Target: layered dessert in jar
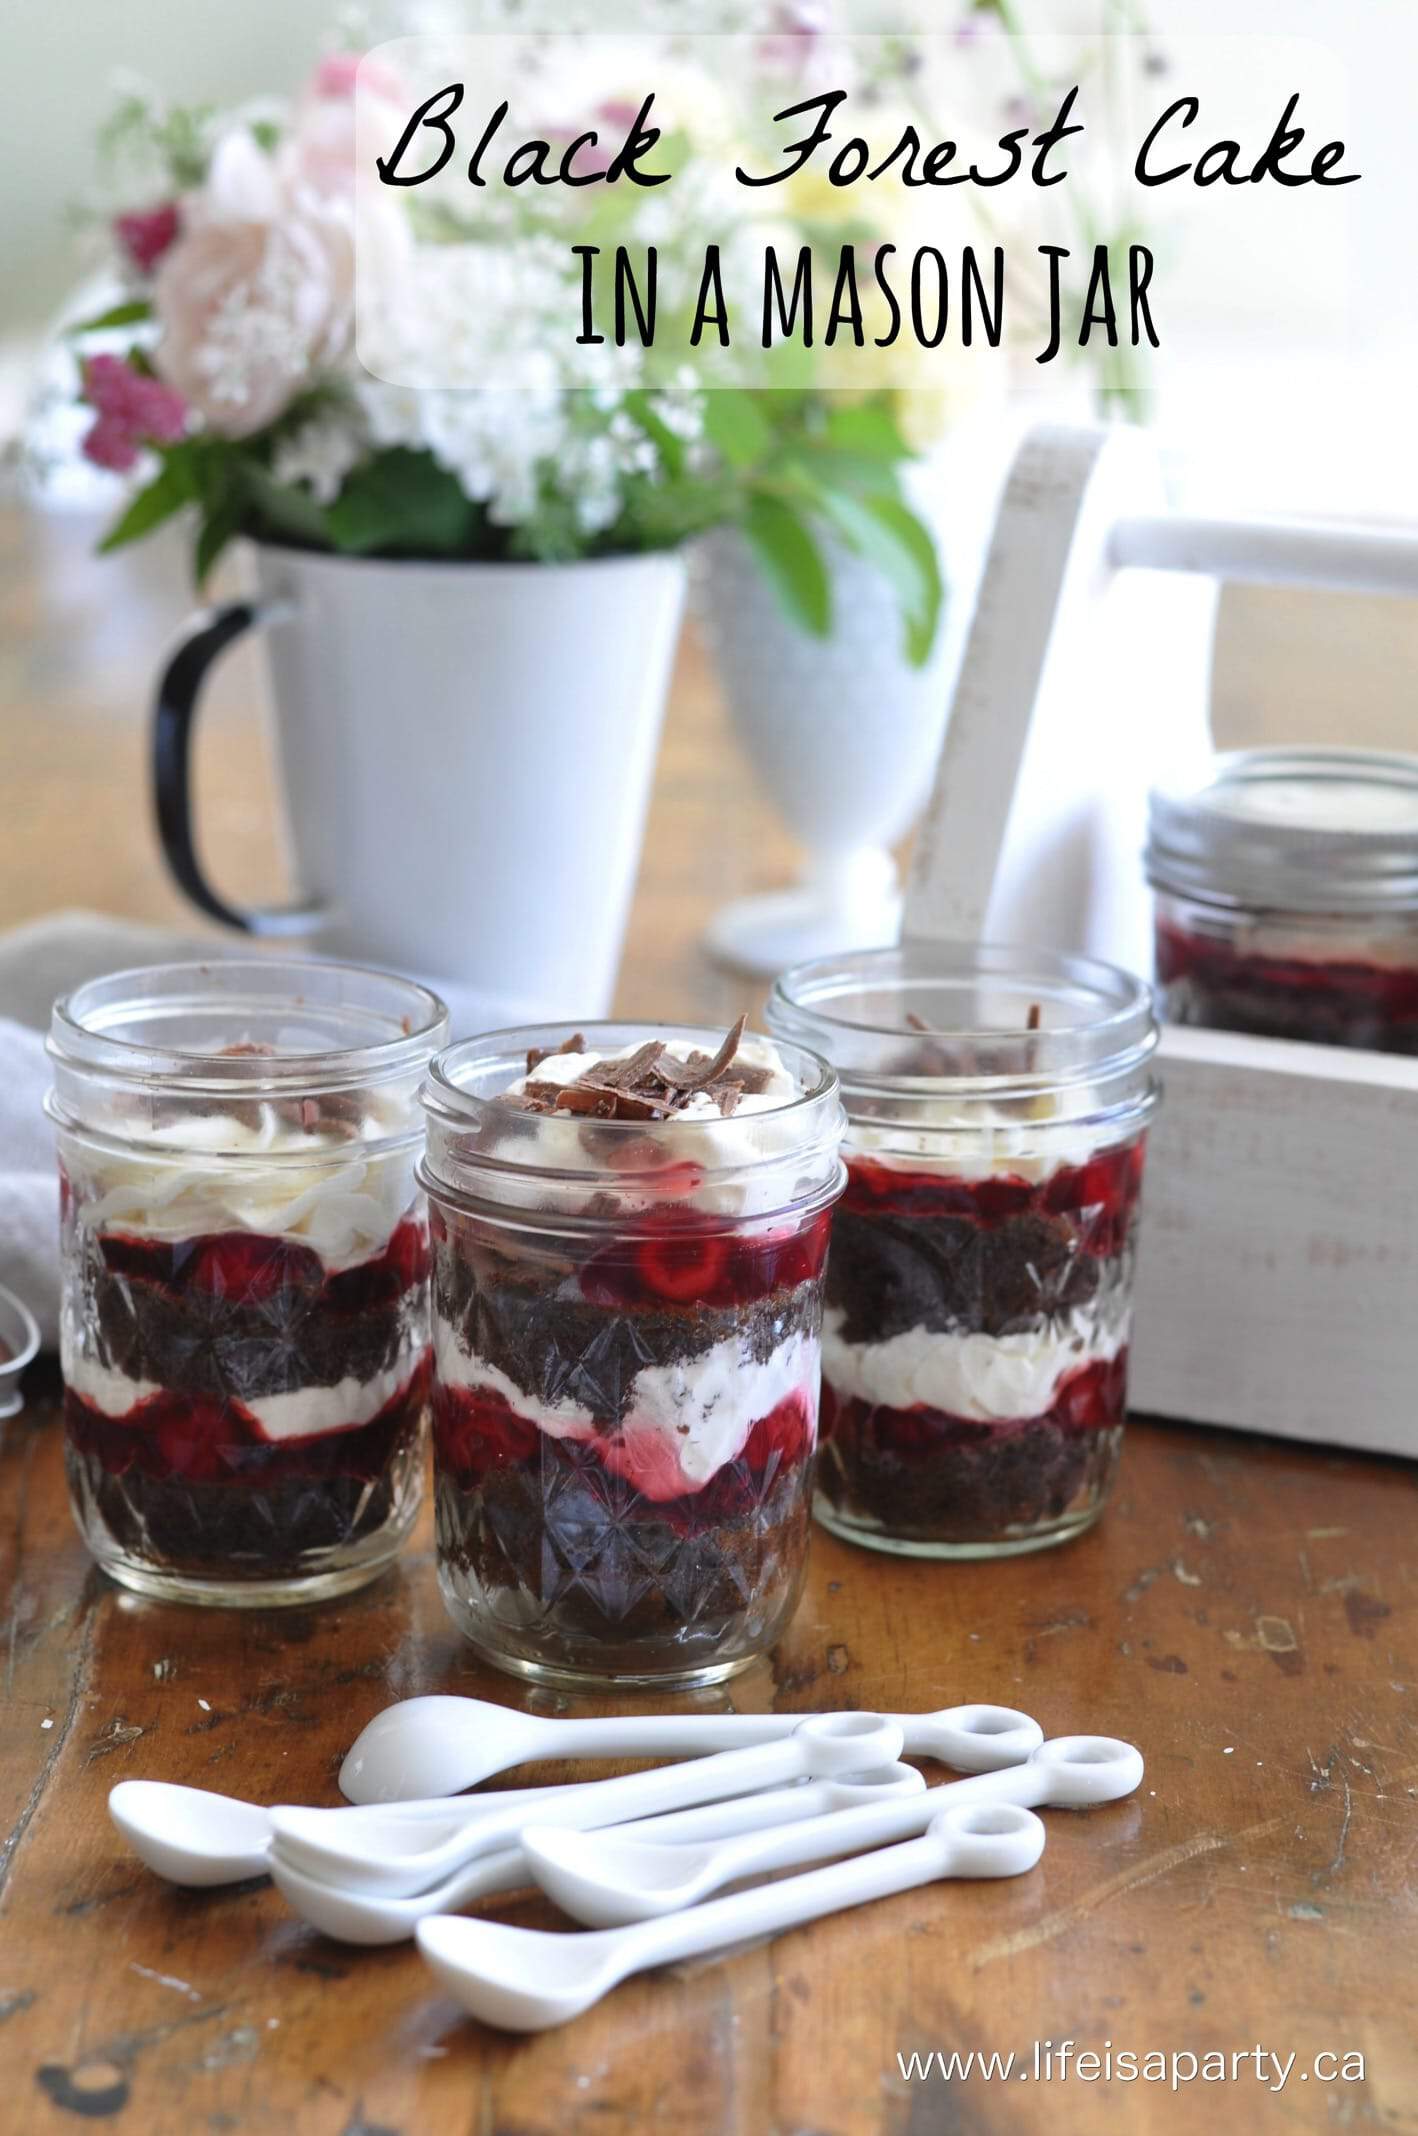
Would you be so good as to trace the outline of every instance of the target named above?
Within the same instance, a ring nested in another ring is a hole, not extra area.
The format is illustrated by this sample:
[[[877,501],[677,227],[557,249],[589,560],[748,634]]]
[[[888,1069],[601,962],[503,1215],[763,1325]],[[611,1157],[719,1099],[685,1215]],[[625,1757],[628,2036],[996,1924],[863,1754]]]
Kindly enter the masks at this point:
[[[173,1598],[254,1605],[342,1591],[373,1577],[397,1550],[417,1510],[431,1375],[428,1218],[414,1172],[422,1139],[417,1084],[447,1029],[442,1003],[412,983],[350,968],[267,962],[162,967],[93,983],[57,1006],[50,1041],[60,1168],[63,1281],[61,1339],[69,1477],[78,1523],[101,1565],[126,1585]]]
[[[1169,1021],[1261,1036],[1409,1054],[1418,1052],[1418,758],[1352,749],[1261,749],[1221,756],[1200,786],[1152,794],[1147,867],[1155,898],[1156,973],[1162,1012]]]
[[[917,1555],[1001,1555],[1068,1539],[1099,1516],[1116,1470],[1124,1424],[1133,1273],[1146,1125],[1156,1099],[1148,1065],[1156,1038],[1146,986],[1113,968],[1044,953],[942,945],[828,960],[784,974],[770,1001],[770,1029],[821,1047],[840,1073],[847,1116],[847,1187],[835,1213],[826,1288],[817,1514],[833,1532],[876,1547]]]
[[[434,1244],[434,1444],[439,1576],[452,1617],[490,1660],[518,1674],[550,1681],[659,1685],[714,1681],[744,1666],[773,1641],[794,1605],[803,1575],[817,1434],[822,1283],[832,1203],[841,1187],[836,1079],[810,1054],[745,1036],[741,1024],[729,1033],[625,1025],[503,1033],[454,1048],[435,1063],[425,1092],[430,1132],[425,1170]]]

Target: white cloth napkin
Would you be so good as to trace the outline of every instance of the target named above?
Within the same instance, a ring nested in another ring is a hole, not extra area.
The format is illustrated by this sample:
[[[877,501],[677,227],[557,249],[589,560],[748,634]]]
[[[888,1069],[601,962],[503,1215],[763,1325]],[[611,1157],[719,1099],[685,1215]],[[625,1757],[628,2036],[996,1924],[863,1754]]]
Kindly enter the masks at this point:
[[[225,943],[68,911],[18,928],[0,937],[0,1282],[22,1300],[37,1320],[46,1349],[57,1345],[59,1286],[58,1193],[53,1131],[42,1108],[51,1077],[43,1042],[54,1000],[91,978],[133,966],[191,956],[223,954]]]
[[[27,1305],[39,1324],[44,1348],[53,1348],[57,1340],[58,1271],[58,1198],[53,1137],[42,1104],[49,1079],[43,1041],[38,1032],[6,1019],[0,1019],[0,1169],[3,1173],[3,1222],[0,1226],[0,1282]]]

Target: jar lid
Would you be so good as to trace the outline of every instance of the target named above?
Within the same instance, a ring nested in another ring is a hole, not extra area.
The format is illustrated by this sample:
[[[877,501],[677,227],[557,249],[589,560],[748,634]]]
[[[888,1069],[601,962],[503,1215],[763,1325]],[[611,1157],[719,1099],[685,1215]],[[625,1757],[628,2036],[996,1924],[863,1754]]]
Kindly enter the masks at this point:
[[[1249,750],[1220,755],[1206,783],[1187,790],[1154,790],[1149,799],[1148,878],[1156,888],[1221,905],[1320,914],[1418,911],[1418,756],[1343,748],[1292,747]]]

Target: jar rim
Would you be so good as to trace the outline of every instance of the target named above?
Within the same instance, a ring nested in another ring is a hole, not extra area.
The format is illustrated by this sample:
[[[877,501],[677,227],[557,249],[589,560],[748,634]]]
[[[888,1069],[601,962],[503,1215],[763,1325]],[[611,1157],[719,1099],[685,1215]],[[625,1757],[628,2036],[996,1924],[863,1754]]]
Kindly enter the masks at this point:
[[[1145,869],[1152,888],[1227,909],[1290,910],[1311,916],[1418,912],[1418,755],[1338,746],[1284,746],[1217,753],[1202,782],[1152,790]]]
[[[419,1069],[446,1038],[449,1016],[442,998],[418,981],[373,967],[318,959],[217,957],[126,968],[83,983],[54,1004],[46,1051],[58,1067],[120,1083],[172,1081],[191,1093],[240,1095],[243,1099],[382,1082]],[[269,1014],[288,1006],[318,1018],[362,1018],[373,1034],[358,1044],[309,1045],[273,1053],[232,1054],[211,1048],[149,1040],[111,1028],[123,1022],[160,1022],[183,1013]]]
[[[482,1121],[499,1103],[507,1086],[481,1095],[455,1077],[481,1064],[500,1073],[503,1066],[513,1066],[512,1081],[525,1072],[525,1055],[547,1039],[565,1035],[560,1025],[509,1026],[457,1042],[435,1055],[429,1064],[422,1094],[426,1109],[469,1124]],[[663,1121],[595,1119],[596,1132],[615,1139],[662,1138],[671,1130],[676,1139],[693,1136],[700,1141],[750,1121],[773,1120],[832,1096],[839,1080],[833,1067],[812,1049],[798,1044],[793,1050],[817,1070],[814,1084],[780,1103],[743,1114],[686,1118],[680,1114]],[[651,1040],[692,1040],[711,1049],[722,1034],[711,1026],[618,1019],[577,1023],[576,1032],[586,1038],[588,1052]],[[522,1120],[557,1117],[517,1112],[506,1116]],[[746,1038],[764,1038],[764,1034],[746,1031]],[[561,1125],[575,1117],[563,1115]]]
[[[1037,1088],[1052,1081],[1097,1080],[1145,1060],[1157,1041],[1151,989],[1147,982],[1109,963],[1075,954],[1009,945],[911,941],[897,946],[818,959],[791,967],[777,978],[769,998],[769,1028],[804,1040],[817,1033],[848,1088],[864,1082],[922,1092],[945,1087],[988,1091],[1019,1080]],[[833,1046],[895,1039],[987,1054],[992,1067],[867,1073]],[[1041,1011],[1038,1025],[960,1020],[920,1014],[915,1008],[949,992],[993,986],[1019,999],[1036,998]],[[844,1002],[894,997],[904,1004],[898,1013],[847,1013]],[[1079,1006],[1091,999],[1093,1014],[1067,1015],[1069,999]],[[1044,1022],[1047,1004],[1063,1012]]]
[[[433,1193],[540,1211],[542,1221],[565,1222],[582,1210],[587,1196],[612,1205],[592,1221],[620,1229],[627,1209],[644,1190],[658,1197],[677,1167],[696,1175],[688,1199],[727,1193],[753,1218],[803,1209],[826,1189],[841,1191],[839,1148],[843,1123],[837,1074],[820,1055],[803,1046],[751,1036],[771,1046],[797,1085],[795,1094],[763,1109],[657,1121],[588,1118],[565,1112],[529,1113],[498,1102],[510,1083],[522,1076],[529,1048],[554,1046],[566,1037],[565,1025],[511,1027],[458,1042],[431,1061],[420,1094],[427,1120],[424,1181]],[[616,1021],[579,1024],[588,1049],[605,1053],[657,1040],[680,1039],[713,1052],[723,1033],[702,1025]]]

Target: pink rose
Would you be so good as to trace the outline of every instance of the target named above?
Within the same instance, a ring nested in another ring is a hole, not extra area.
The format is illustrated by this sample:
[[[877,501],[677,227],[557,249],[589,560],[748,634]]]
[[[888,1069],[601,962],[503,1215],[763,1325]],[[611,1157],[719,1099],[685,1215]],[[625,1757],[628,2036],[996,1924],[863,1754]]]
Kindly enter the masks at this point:
[[[179,390],[212,431],[239,438],[264,428],[347,349],[352,329],[353,251],[348,215],[298,184],[245,133],[230,135],[217,146],[204,191],[184,205],[182,234],[161,259],[154,287],[154,306],[162,332],[153,358],[162,377]]]

